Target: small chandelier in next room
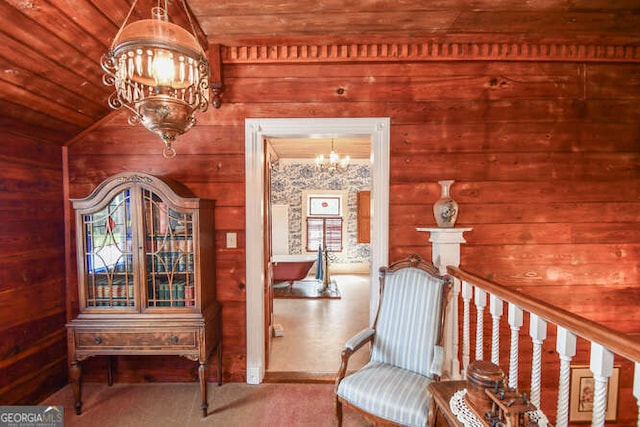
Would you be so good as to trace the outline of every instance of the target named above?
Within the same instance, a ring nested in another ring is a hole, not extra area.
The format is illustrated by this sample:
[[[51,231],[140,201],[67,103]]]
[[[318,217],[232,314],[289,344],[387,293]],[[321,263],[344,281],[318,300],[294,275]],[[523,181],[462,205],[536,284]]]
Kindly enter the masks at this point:
[[[101,65],[106,73],[103,79],[104,84],[115,86],[115,91],[109,98],[109,106],[115,109],[125,107],[133,113],[128,120],[130,124],[140,123],[149,130],[158,134],[165,144],[163,155],[167,158],[175,157],[175,150],[172,145],[178,135],[185,133],[196,123],[195,114],[198,110],[205,112],[209,102],[209,64],[204,50],[198,41],[190,12],[184,0],[180,0],[191,27],[191,33],[178,25],[169,22],[167,7],[168,0],[158,0],[157,6],[151,9],[151,19],[139,20],[126,25],[137,3],[135,0],[124,22],[115,37],[110,49],[102,58]]]
[[[334,142],[332,138],[331,143],[331,150],[327,159],[322,153],[316,157],[316,164],[319,170],[325,172],[333,173],[337,171],[339,172],[343,172],[347,170],[350,162],[350,157],[346,156],[341,159],[337,152],[334,149]]]

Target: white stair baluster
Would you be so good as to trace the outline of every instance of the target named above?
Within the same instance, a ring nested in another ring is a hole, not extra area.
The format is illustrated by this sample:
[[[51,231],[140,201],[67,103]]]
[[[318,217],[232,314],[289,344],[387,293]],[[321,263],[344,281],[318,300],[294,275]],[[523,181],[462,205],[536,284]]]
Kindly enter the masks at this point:
[[[476,336],[476,343],[475,360],[483,360],[483,356],[484,314],[484,310],[486,306],[486,291],[485,291],[477,287],[476,286],[474,296],[474,301],[477,311]]]
[[[633,394],[637,402],[638,410],[637,427],[640,427],[640,362],[636,362],[635,365],[634,375]]]
[[[530,329],[529,333],[533,343],[532,365],[531,376],[531,382],[530,401],[538,408],[540,408],[541,371],[542,351],[542,345],[547,336],[547,321],[532,313],[530,315]]]
[[[523,323],[523,310],[519,307],[509,302],[508,317],[508,321],[511,328],[510,354],[508,386],[513,389],[517,389],[518,385],[518,359],[519,355],[518,354],[519,330]]]
[[[591,345],[590,368],[593,374],[594,380],[594,389],[592,423],[592,427],[600,427],[605,425],[605,417],[607,398],[607,387],[608,381],[613,371],[613,353],[601,345],[592,341]]]
[[[451,344],[451,371],[452,379],[459,380],[461,377],[459,355],[459,336],[458,321],[459,317],[458,310],[458,299],[460,292],[461,285],[460,284],[460,280],[455,279],[452,288],[452,296],[451,300],[457,302],[454,304],[449,304],[452,305],[451,326],[452,341]]]
[[[557,327],[556,349],[560,358],[560,371],[558,391],[558,396],[556,422],[556,427],[568,427],[569,406],[570,374],[570,364],[572,359],[576,353],[576,335],[561,327]]]
[[[492,317],[492,341],[491,358],[491,362],[499,366],[499,353],[500,331],[500,320],[503,314],[503,300],[491,294],[490,297],[490,310]]]
[[[462,352],[463,364],[463,377],[466,378],[467,369],[470,362],[470,302],[472,297],[473,291],[472,285],[465,281],[463,281],[462,285],[463,313],[463,348]]]

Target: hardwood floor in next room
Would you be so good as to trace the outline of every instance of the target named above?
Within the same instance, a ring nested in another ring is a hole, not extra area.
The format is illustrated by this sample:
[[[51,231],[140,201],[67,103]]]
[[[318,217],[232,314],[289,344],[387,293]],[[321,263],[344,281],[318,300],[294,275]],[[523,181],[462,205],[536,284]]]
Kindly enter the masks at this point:
[[[331,276],[336,282],[341,293],[341,299],[274,299],[274,323],[282,326],[284,336],[272,338],[272,346],[267,376],[286,372],[303,373],[336,374],[340,366],[342,348],[346,341],[369,324],[369,294],[370,280],[368,275],[354,274],[335,274]],[[367,349],[361,349],[350,361],[349,370],[356,369],[364,365],[368,357]]]

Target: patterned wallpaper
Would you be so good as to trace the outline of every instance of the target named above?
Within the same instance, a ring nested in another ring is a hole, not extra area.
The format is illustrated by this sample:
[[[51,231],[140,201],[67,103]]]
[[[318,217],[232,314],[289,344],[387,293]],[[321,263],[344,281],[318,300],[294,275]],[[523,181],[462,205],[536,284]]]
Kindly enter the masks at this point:
[[[343,216],[346,223],[346,233],[343,239],[343,253],[332,253],[331,260],[335,263],[365,263],[369,261],[370,255],[370,244],[357,244],[357,191],[371,190],[371,166],[365,163],[360,164],[356,163],[351,164],[346,172],[331,174],[327,172],[319,172],[313,163],[294,163],[290,161],[272,163],[271,179],[272,204],[289,205],[289,246],[291,254],[307,254],[304,247],[302,226],[304,222],[303,201],[303,193],[308,192],[321,195],[323,190],[335,191],[340,190],[346,191],[348,195],[343,212]]]

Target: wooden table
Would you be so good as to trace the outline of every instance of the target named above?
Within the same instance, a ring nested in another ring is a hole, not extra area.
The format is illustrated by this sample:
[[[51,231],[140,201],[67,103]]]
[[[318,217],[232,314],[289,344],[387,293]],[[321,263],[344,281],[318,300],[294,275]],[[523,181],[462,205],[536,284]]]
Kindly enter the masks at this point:
[[[458,391],[466,387],[466,381],[462,380],[463,381],[448,381],[434,382],[429,385],[429,389],[432,395],[435,406],[435,426],[463,427],[463,425],[452,412],[449,403],[452,396]]]

